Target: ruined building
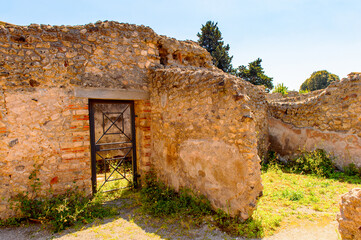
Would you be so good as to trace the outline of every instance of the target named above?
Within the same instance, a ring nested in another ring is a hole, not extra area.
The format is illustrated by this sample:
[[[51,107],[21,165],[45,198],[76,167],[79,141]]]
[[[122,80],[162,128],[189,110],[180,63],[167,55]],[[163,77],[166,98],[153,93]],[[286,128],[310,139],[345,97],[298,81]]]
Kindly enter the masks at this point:
[[[251,215],[262,192],[260,172],[260,158],[272,147],[287,156],[303,147],[311,149],[320,142],[328,151],[340,157],[339,166],[352,162],[361,165],[360,152],[360,116],[361,80],[357,74],[303,101],[278,99],[268,102],[264,89],[227,74],[214,67],[209,53],[193,41],[180,41],[156,34],[148,27],[106,21],[82,26],[56,26],[42,25],[18,26],[10,25],[0,26],[0,204],[0,219],[11,215],[8,200],[20,192],[29,191],[33,180],[28,177],[36,173],[41,184],[41,194],[62,194],[68,189],[78,188],[90,194],[103,184],[96,181],[100,175],[106,180],[111,180],[109,174],[115,173],[140,182],[147,172],[154,171],[160,179],[175,188],[186,187],[207,196],[213,205],[246,219]],[[133,176],[129,176],[118,167],[133,163]]]

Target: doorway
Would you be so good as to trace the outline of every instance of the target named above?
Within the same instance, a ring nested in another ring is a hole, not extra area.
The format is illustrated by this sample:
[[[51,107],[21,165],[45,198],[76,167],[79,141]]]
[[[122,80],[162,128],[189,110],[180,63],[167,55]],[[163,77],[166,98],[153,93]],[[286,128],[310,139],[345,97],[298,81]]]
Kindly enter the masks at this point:
[[[93,194],[97,192],[108,192],[131,187],[137,187],[137,173],[136,152],[134,101],[102,100],[89,99],[89,106],[90,135],[91,147],[92,186]]]

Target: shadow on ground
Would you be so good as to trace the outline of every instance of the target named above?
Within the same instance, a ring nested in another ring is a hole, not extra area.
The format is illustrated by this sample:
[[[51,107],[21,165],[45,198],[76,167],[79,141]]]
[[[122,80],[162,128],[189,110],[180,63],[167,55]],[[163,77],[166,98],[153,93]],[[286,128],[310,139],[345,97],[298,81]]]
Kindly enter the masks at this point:
[[[204,223],[199,226],[191,226],[188,219],[166,220],[152,217],[145,214],[139,214],[139,207],[131,201],[134,200],[127,198],[121,198],[106,204],[113,205],[119,209],[119,215],[114,218],[101,220],[97,220],[90,224],[84,225],[79,225],[55,234],[52,234],[50,230],[39,224],[31,224],[19,227],[4,228],[0,228],[0,240],[16,239],[18,240],[27,239],[38,239],[42,240],[49,239],[85,239],[89,240],[98,239],[182,239],[186,240],[195,239],[244,239],[242,238],[233,238],[222,232],[214,226]]]

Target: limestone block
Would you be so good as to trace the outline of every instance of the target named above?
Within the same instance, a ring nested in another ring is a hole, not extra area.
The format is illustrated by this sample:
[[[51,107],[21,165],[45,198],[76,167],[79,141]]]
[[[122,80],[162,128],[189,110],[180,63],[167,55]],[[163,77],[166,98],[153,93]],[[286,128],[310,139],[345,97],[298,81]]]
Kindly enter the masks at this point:
[[[338,214],[337,219],[339,226],[339,231],[342,239],[349,240],[361,240],[361,188],[356,188],[351,190],[347,193],[341,196],[340,209],[340,214]]]

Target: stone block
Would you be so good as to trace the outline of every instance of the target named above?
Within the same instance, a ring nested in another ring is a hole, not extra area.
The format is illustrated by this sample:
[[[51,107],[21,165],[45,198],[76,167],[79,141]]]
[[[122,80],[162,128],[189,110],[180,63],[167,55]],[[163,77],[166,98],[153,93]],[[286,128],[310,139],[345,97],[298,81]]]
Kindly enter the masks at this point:
[[[349,240],[361,240],[361,188],[356,188],[351,190],[347,193],[341,196],[340,207],[340,214],[338,214],[337,219],[339,226],[339,231],[342,239]]]

